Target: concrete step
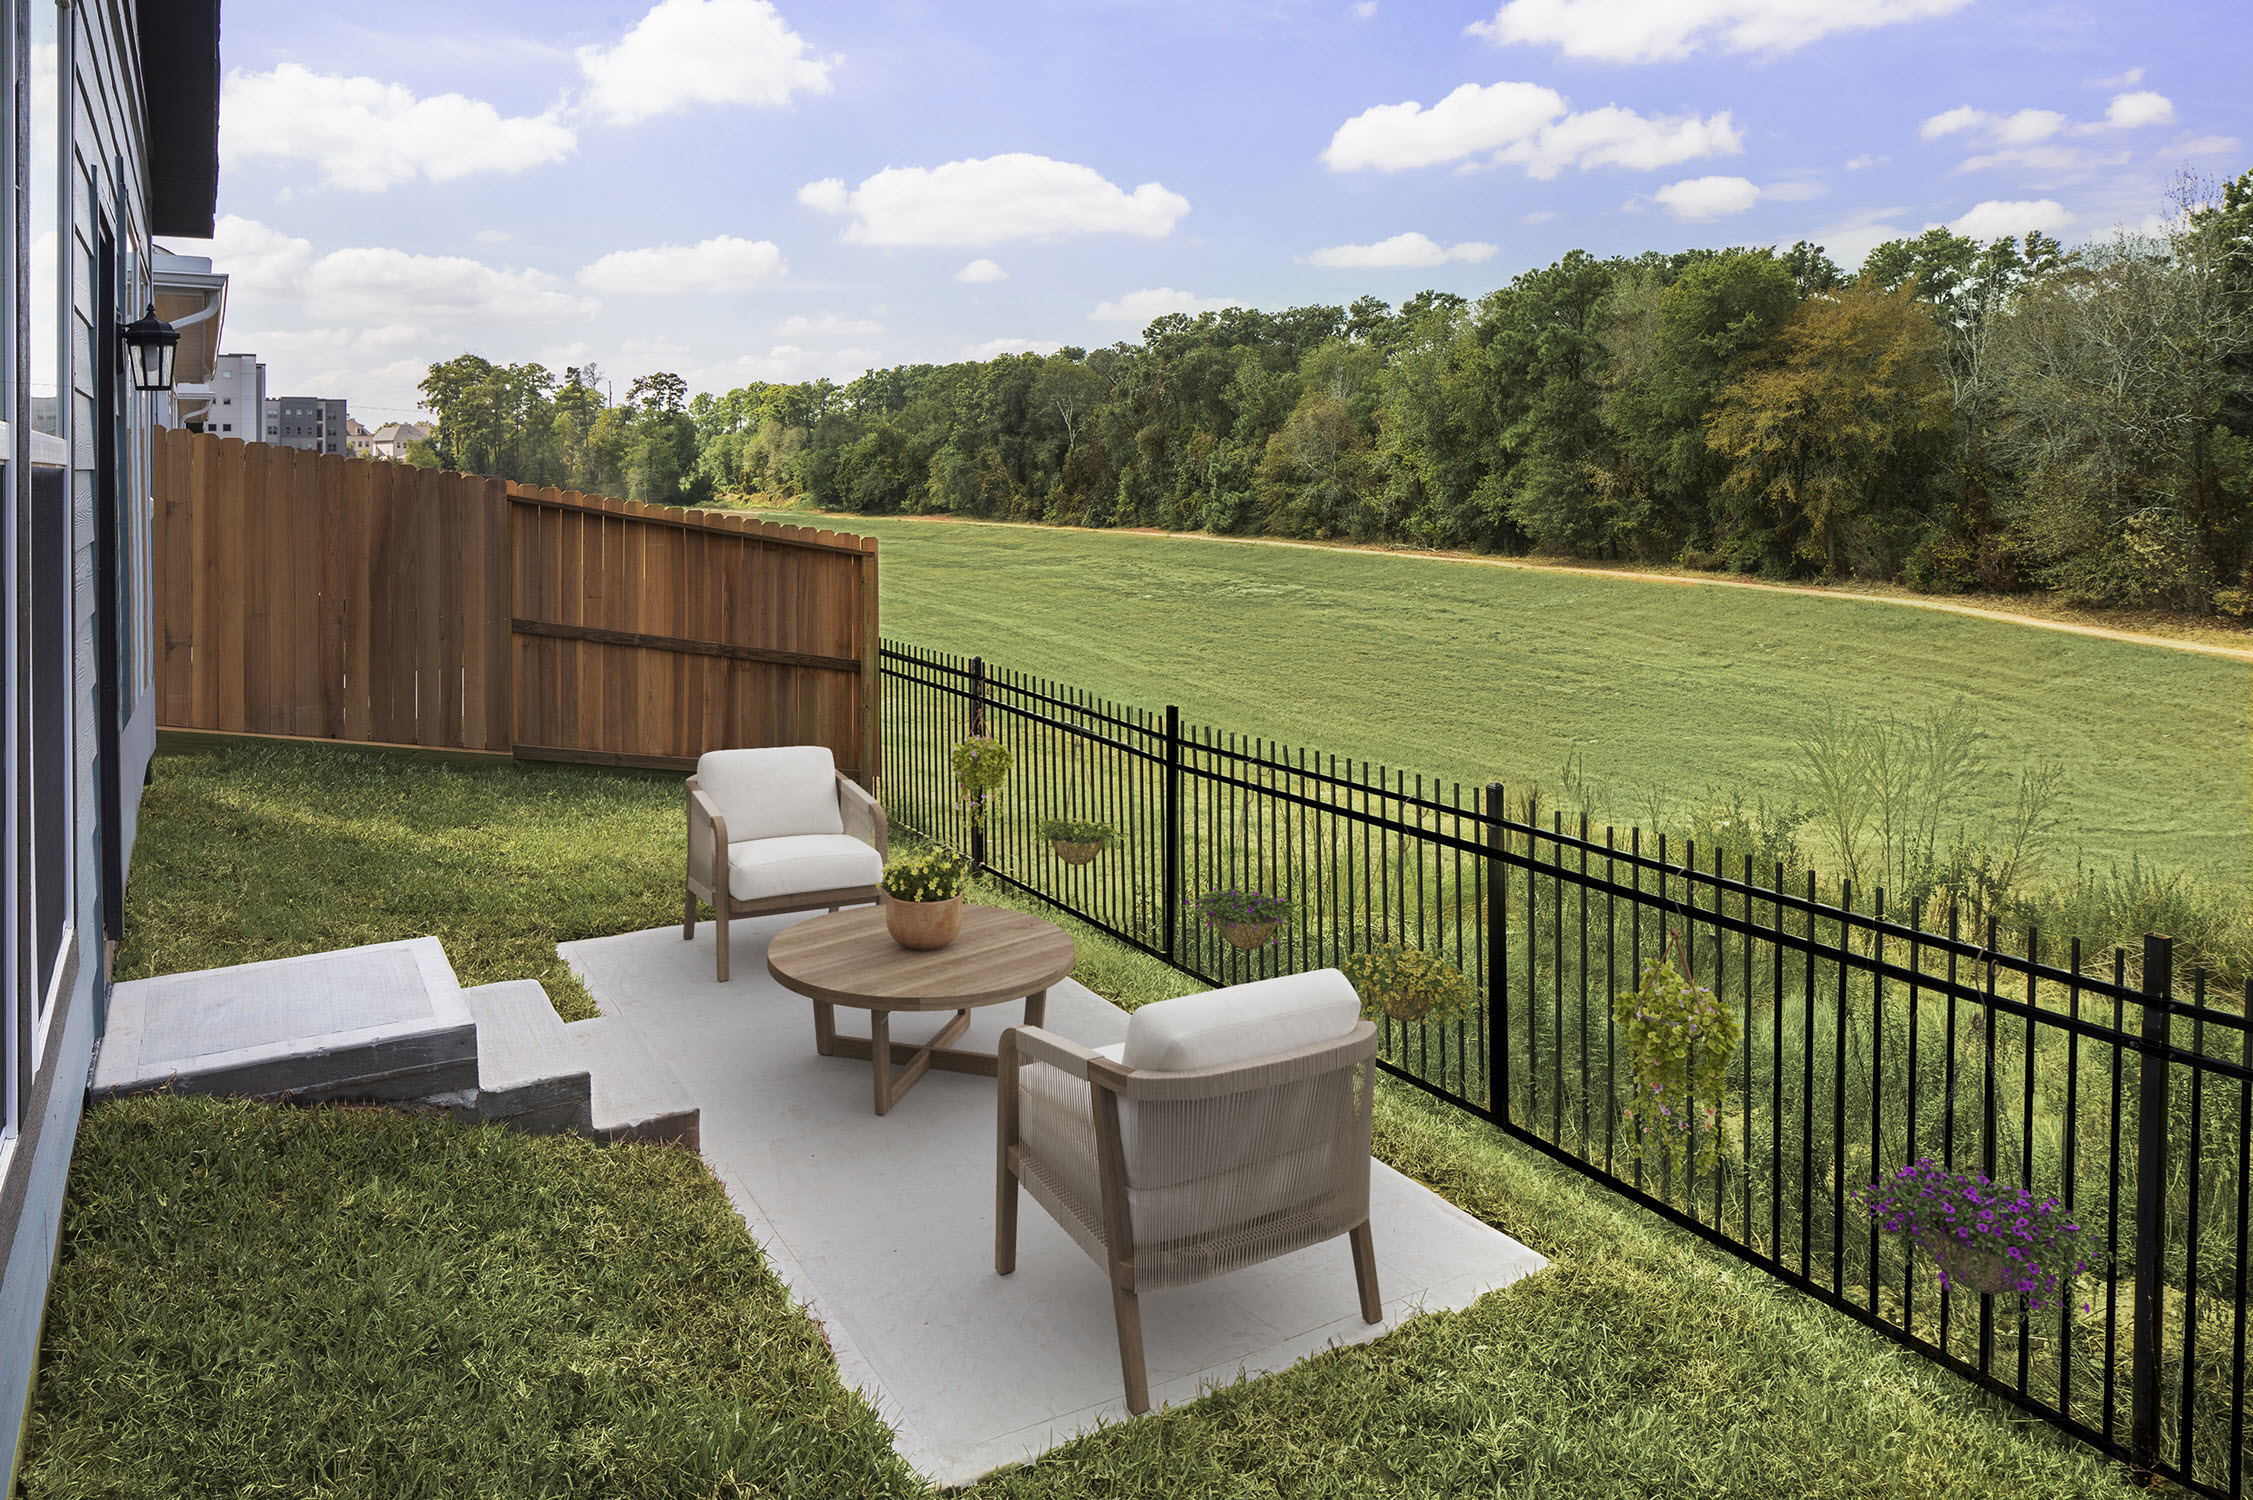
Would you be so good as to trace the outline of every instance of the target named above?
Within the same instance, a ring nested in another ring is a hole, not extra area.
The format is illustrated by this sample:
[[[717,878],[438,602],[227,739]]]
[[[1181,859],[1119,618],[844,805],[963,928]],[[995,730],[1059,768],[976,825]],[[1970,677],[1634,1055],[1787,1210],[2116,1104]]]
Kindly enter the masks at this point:
[[[107,1027],[88,1092],[91,1097],[164,1090],[296,1100],[413,1100],[478,1087],[477,1027],[437,938],[422,938],[132,981],[111,991]]]
[[[592,1133],[591,1090],[588,1066],[539,982],[517,979],[468,989],[463,994],[477,1026],[478,1081],[475,1096],[460,1113],[481,1123],[500,1123],[536,1134]]]
[[[657,1056],[630,1021],[618,1016],[601,1016],[564,1025],[591,1079],[592,1131],[596,1138],[608,1141],[682,1145],[697,1150],[700,1143],[700,1111],[676,1076]]]

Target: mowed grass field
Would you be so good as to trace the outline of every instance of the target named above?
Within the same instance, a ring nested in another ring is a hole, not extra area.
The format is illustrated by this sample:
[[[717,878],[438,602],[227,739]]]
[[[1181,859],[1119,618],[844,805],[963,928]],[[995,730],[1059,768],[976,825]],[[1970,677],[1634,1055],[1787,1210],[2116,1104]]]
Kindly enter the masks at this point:
[[[1671,809],[1731,796],[1793,802],[1800,735],[1834,703],[1868,715],[1912,717],[1960,695],[1976,714],[1989,771],[1975,821],[2008,811],[2022,767],[2054,760],[2064,775],[2051,873],[2068,873],[2077,855],[2099,868],[2131,860],[2242,881],[2253,874],[2253,663],[1869,601],[1507,568],[1403,555],[952,522],[823,516],[817,524],[881,538],[883,634],[1048,677],[1140,705],[1180,704],[1186,720],[1455,780],[1557,788],[1575,758],[1618,823],[1647,822],[1652,799]],[[773,516],[803,526],[807,513]]]

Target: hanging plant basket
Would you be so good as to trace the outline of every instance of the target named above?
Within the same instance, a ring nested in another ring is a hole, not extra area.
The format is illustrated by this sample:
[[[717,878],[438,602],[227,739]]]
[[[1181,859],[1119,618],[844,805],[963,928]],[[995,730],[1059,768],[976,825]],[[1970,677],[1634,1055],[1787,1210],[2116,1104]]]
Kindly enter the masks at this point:
[[[1256,950],[1271,945],[1282,923],[1276,921],[1262,922],[1222,922],[1217,925],[1224,940],[1237,949],[1247,951]]]
[[[1082,818],[1049,818],[1040,823],[1039,836],[1049,842],[1055,856],[1066,865],[1080,866],[1092,862],[1117,836],[1115,830],[1106,823]]]
[[[1935,1261],[1945,1274],[1950,1288],[1980,1294],[2006,1293],[2014,1289],[2018,1280],[2018,1267],[2004,1255],[1954,1244],[1940,1243],[1931,1247]]]

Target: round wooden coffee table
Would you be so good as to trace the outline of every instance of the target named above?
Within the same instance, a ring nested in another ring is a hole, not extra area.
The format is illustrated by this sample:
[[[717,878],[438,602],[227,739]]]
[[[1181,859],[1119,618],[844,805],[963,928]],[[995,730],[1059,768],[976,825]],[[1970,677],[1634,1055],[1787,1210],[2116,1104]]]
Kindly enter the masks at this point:
[[[766,966],[777,983],[812,1000],[817,1054],[872,1060],[875,1114],[883,1115],[930,1069],[996,1076],[996,1055],[951,1047],[967,1028],[973,1008],[1023,998],[1027,1026],[1044,1024],[1046,989],[1069,974],[1076,960],[1073,939],[1054,925],[1025,913],[968,904],[959,936],[945,948],[925,952],[902,948],[889,936],[881,906],[853,908],[797,923],[771,941]],[[889,1022],[893,1012],[928,1012],[954,1009],[956,1015],[922,1047],[889,1041]],[[833,1008],[838,1004],[870,1011],[870,1039],[836,1035]]]

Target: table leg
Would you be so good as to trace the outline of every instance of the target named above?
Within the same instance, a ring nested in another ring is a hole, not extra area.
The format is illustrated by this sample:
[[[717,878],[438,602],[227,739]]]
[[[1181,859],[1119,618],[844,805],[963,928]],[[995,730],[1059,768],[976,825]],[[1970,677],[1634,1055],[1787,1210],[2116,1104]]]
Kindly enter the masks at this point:
[[[1048,992],[1044,989],[1027,996],[1025,1001],[1024,1024],[1031,1027],[1045,1027],[1045,1004]]]
[[[872,1009],[870,1022],[875,1114],[879,1116],[887,1115],[893,1102],[891,1048],[889,1036],[889,1011]]]
[[[833,1005],[826,1002],[812,1001],[817,1056],[831,1056],[836,1054],[836,1038]]]

